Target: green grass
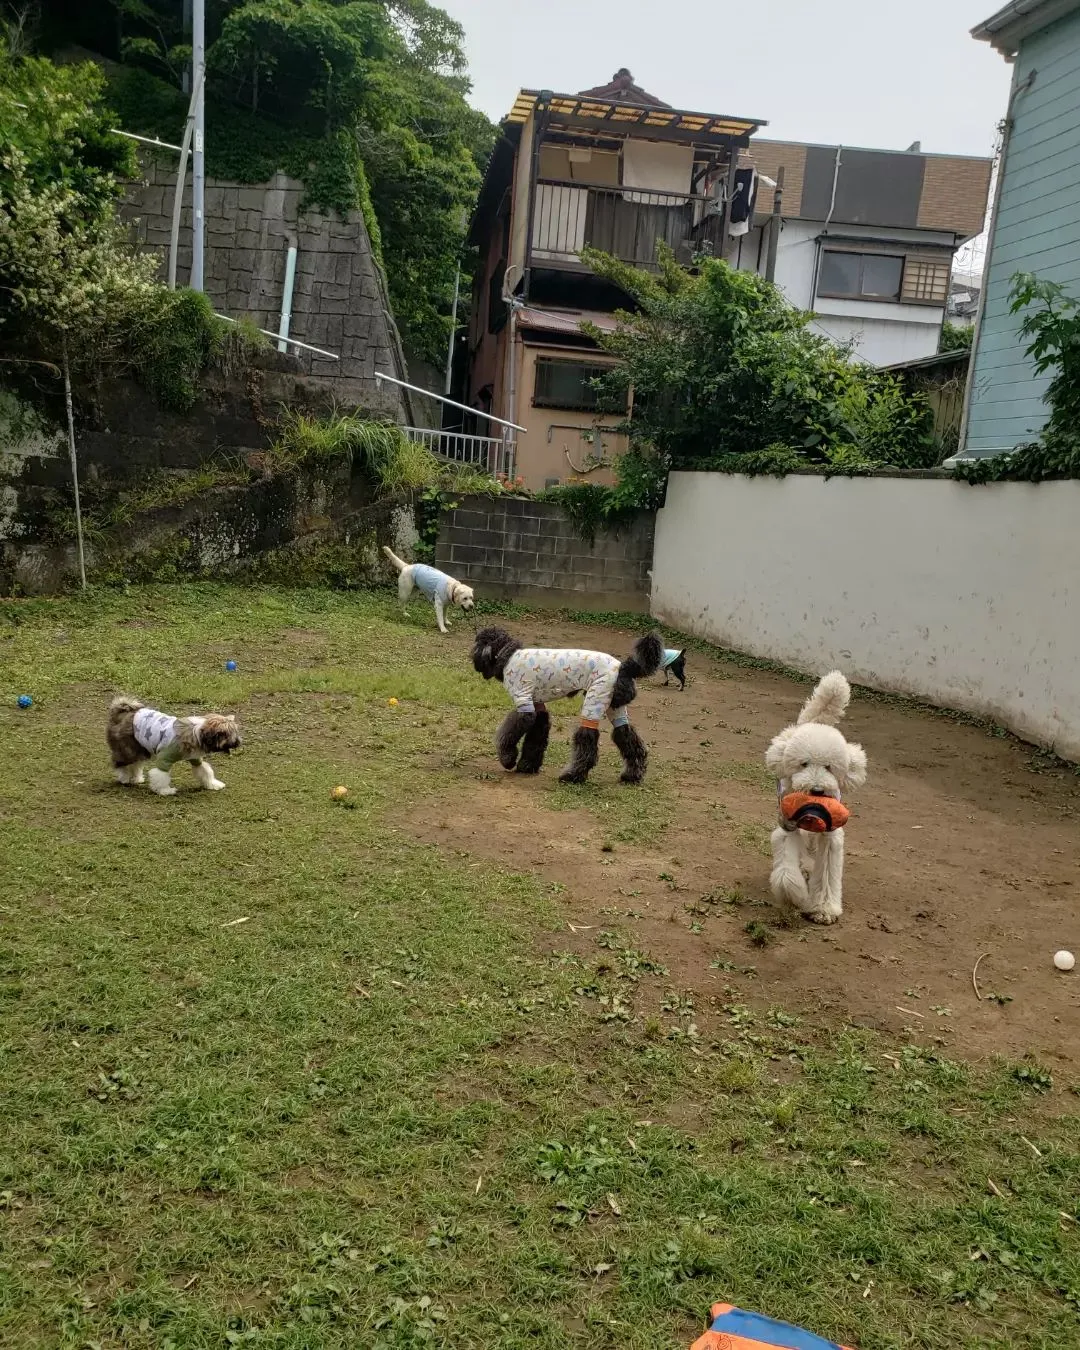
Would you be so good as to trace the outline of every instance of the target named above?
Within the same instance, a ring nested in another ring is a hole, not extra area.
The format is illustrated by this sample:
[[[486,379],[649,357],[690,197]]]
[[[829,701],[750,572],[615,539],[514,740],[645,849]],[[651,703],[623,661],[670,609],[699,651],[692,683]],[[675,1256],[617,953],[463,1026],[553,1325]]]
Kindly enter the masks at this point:
[[[706,1012],[650,955],[605,932],[586,955],[546,954],[565,923],[552,887],[508,857],[500,866],[476,861],[457,837],[440,853],[397,825],[396,809],[467,799],[504,699],[421,621],[402,621],[385,597],[187,586],[0,606],[0,727],[5,753],[0,854],[0,1345],[190,1350],[228,1346],[667,1350],[688,1345],[715,1299],[729,1299],[869,1349],[1075,1346],[1080,1338],[1080,1131],[1071,1100],[1038,1064],[967,1066],[845,1026],[823,1028],[737,1002]],[[103,702],[120,687],[176,710],[217,704],[241,712],[247,747],[220,767],[226,794],[186,792],[168,802],[109,786],[101,733]],[[661,837],[678,792],[657,763],[648,796],[615,789],[613,765],[580,797],[543,780],[548,802],[591,811],[620,850]],[[335,783],[349,785],[351,811],[329,801]],[[36,698],[29,713],[13,706],[23,690]]]

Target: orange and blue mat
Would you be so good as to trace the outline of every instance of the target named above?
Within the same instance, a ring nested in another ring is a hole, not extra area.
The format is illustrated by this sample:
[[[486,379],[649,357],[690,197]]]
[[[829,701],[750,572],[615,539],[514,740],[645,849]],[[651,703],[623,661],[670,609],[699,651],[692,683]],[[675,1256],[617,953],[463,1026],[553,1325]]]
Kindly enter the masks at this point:
[[[713,1320],[709,1330],[692,1345],[691,1350],[801,1350],[851,1350],[814,1334],[756,1313],[747,1312],[728,1304],[716,1303],[711,1310]]]

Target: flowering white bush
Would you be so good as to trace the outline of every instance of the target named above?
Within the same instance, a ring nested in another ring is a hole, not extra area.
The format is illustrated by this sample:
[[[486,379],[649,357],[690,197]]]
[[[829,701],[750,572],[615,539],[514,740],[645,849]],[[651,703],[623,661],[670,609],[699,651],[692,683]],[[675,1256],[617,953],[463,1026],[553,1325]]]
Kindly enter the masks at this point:
[[[78,194],[61,181],[38,186],[32,180],[27,155],[10,144],[0,152],[0,258],[0,326],[53,330],[69,335],[72,347],[101,349],[96,345],[130,319],[135,319],[150,307],[161,288],[153,279],[158,264],[153,255],[136,253],[126,246],[119,223],[111,211],[99,218],[87,217]]]

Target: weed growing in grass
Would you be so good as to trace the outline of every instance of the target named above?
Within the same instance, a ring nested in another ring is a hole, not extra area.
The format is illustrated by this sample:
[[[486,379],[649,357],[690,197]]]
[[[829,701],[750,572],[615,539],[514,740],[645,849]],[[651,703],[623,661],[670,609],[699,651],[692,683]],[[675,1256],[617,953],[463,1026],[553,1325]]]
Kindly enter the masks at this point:
[[[738,782],[765,790],[775,791],[775,780],[761,763],[750,761],[722,761],[710,764],[712,773],[722,781]]]
[[[773,931],[765,924],[756,920],[748,922],[745,926],[745,932],[754,946],[763,948],[771,944],[774,939]]]

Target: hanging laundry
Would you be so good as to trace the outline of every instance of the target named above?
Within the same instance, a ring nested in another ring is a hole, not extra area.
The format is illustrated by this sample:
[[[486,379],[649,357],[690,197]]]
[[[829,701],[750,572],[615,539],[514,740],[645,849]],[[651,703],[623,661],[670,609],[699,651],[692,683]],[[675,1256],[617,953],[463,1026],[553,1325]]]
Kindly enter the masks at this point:
[[[758,175],[755,168],[737,168],[734,178],[729,220],[729,233],[733,238],[748,233],[752,223],[758,188]]]

